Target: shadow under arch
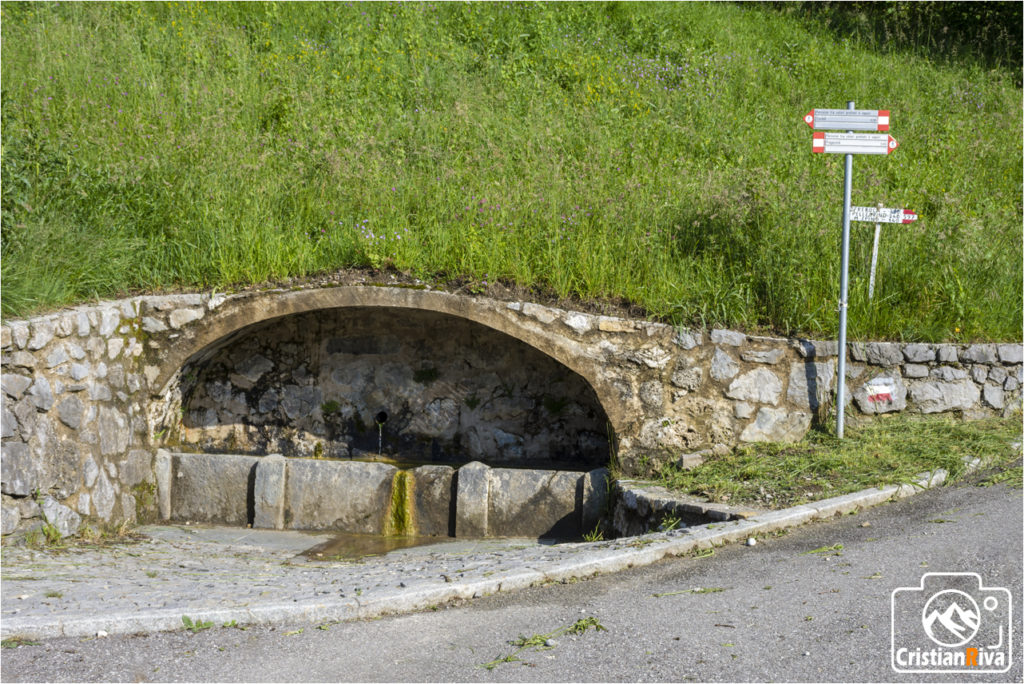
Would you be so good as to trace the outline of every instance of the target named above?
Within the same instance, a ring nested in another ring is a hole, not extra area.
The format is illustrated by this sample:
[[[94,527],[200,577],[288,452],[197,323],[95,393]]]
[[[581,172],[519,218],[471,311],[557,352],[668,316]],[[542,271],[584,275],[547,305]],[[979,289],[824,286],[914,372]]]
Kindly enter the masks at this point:
[[[295,455],[360,456],[387,448],[415,461],[481,460],[498,464],[591,467],[607,465],[621,415],[601,377],[596,360],[580,352],[579,343],[531,322],[505,303],[442,293],[382,287],[349,287],[257,294],[232,299],[189,330],[164,354],[157,383],[165,399],[173,390],[180,392],[184,441],[212,450],[288,451],[281,444],[295,443]],[[273,350],[290,344],[296,357],[287,361]]]

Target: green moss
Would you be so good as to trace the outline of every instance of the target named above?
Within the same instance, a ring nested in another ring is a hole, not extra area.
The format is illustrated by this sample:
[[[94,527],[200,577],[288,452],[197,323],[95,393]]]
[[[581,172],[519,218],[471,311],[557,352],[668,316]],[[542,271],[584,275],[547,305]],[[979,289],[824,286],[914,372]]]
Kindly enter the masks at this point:
[[[388,516],[385,522],[384,535],[389,536],[411,536],[415,534],[415,519],[413,506],[414,498],[414,479],[409,471],[400,470],[395,473],[392,486],[391,498]]]
[[[157,488],[155,484],[151,482],[142,482],[131,488],[132,493],[135,499],[136,517],[139,523],[144,524],[155,522],[158,516],[157,503]]]

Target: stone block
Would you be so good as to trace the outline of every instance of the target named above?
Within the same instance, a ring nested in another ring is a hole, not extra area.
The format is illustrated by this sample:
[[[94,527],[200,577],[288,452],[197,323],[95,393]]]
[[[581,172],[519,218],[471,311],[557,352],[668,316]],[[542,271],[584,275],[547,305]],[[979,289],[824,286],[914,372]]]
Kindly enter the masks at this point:
[[[997,345],[998,355],[1003,364],[1021,364],[1024,359],[1024,345],[1016,342],[1011,344],[1001,344]]]
[[[63,424],[72,429],[78,429],[81,424],[84,410],[84,406],[81,400],[76,396],[68,396],[57,404],[57,411],[59,419]]]
[[[55,333],[53,322],[48,320],[37,320],[31,324],[32,334],[28,342],[27,347],[30,351],[35,351],[40,349],[47,345],[54,337]]]
[[[582,335],[590,330],[591,326],[590,318],[585,315],[577,313],[571,313],[563,319],[564,324],[578,334]]]
[[[9,505],[6,499],[0,507],[0,534],[5,535],[10,534],[16,530],[21,519],[20,513],[18,507],[13,504]]]
[[[717,345],[738,346],[745,344],[747,336],[743,333],[721,329],[713,329],[710,334],[710,338],[712,343]]]
[[[109,337],[116,330],[121,318],[120,312],[113,309],[108,309],[101,312],[98,332],[100,337]]]
[[[972,379],[979,384],[983,384],[988,376],[989,369],[987,365],[977,364],[972,367],[970,373]]]
[[[687,391],[694,391],[700,386],[703,380],[703,369],[699,367],[693,367],[691,368],[679,369],[674,372],[670,380],[673,385]]]
[[[168,320],[171,327],[175,329],[179,329],[187,324],[200,319],[205,315],[204,309],[195,309],[187,308],[185,309],[176,309],[169,314]]]
[[[913,381],[908,382],[909,397],[918,410],[924,413],[934,413],[955,410],[965,410],[973,408],[979,401],[981,393],[977,385],[969,379],[965,378],[955,382]]]
[[[547,307],[532,303],[525,303],[521,312],[535,319],[545,325],[549,324],[554,321],[557,317],[555,310]]]
[[[748,362],[774,365],[780,362],[785,356],[784,350],[777,348],[766,351],[745,351],[741,353],[742,360]]]
[[[747,426],[740,435],[740,440],[744,442],[792,442],[799,441],[806,433],[811,423],[811,413],[802,411],[788,411],[782,408],[777,409],[765,407],[759,410],[754,422]]]
[[[63,344],[56,344],[46,357],[46,368],[51,369],[64,363],[68,362],[70,358]]]
[[[791,364],[787,394],[787,399],[798,407],[815,411],[822,405],[828,403],[836,376],[836,371],[832,361],[818,362],[806,361],[808,362],[795,362]]]
[[[663,384],[659,381],[648,381],[641,385],[639,391],[639,396],[644,405],[651,409],[658,410],[662,408],[664,402],[663,391]]]
[[[48,494],[43,500],[41,507],[44,519],[57,530],[61,537],[73,536],[79,529],[81,522],[81,517],[72,509],[60,503]]]
[[[1007,370],[1000,366],[994,366],[989,369],[987,379],[994,384],[1002,384],[1008,376]]]
[[[47,411],[53,406],[55,399],[50,384],[46,378],[42,376],[37,376],[28,391],[27,395],[32,404],[40,411]]]
[[[863,414],[879,414],[903,411],[906,407],[907,388],[902,379],[897,373],[889,376],[878,376],[869,380],[855,390],[853,396],[857,406]]]
[[[488,532],[488,521],[490,478],[490,468],[481,462],[474,461],[459,468],[456,475],[457,498],[456,509],[456,537],[462,538],[471,537],[486,537]]]
[[[12,323],[10,326],[12,342],[17,349],[24,349],[28,343],[29,335],[29,326],[25,323]]]
[[[101,455],[116,455],[123,454],[127,449],[131,438],[128,420],[121,412],[114,408],[108,406],[104,406],[99,409],[98,418],[98,426]],[[106,396],[109,400],[109,388]]]
[[[925,363],[934,361],[936,357],[936,353],[934,349],[931,345],[918,343],[904,345],[903,352],[906,361],[910,363]]]
[[[0,437],[6,439],[16,436],[18,429],[18,423],[15,416],[5,405],[0,410]]]
[[[153,471],[153,459],[150,451],[143,449],[132,449],[127,452],[126,457],[118,462],[119,479],[124,488],[131,488],[145,481],[152,481]]]
[[[683,329],[679,329],[676,336],[673,338],[674,343],[686,350],[691,350],[702,344],[702,334],[699,332],[694,332]]]
[[[728,380],[735,376],[739,371],[739,364],[727,353],[720,348],[716,348],[711,363],[710,374],[713,379],[720,381]]]
[[[0,459],[0,490],[4,494],[15,496],[30,496],[41,484],[41,474],[38,464],[32,459],[30,450],[27,444],[20,442],[9,441],[2,444],[3,455]]]
[[[902,364],[904,360],[904,355],[900,345],[896,343],[878,342],[867,343],[865,353],[868,364],[890,367]]]
[[[452,509],[453,499],[453,481],[456,471],[450,466],[426,465],[412,469],[413,482],[415,531],[418,536],[453,536],[455,532],[454,518]]]
[[[628,332],[633,332],[636,328],[632,321],[610,317],[602,316],[598,320],[598,327],[600,331],[605,332],[623,333]]]
[[[32,379],[22,375],[11,373],[3,373],[0,377],[0,388],[6,394],[14,399],[19,399],[32,383]]]
[[[6,349],[12,345],[12,336],[10,327],[6,325],[0,325],[0,349]]]
[[[348,461],[343,462],[293,458],[288,460],[288,475],[286,485],[285,527],[292,529],[329,529],[353,533],[381,534],[390,509],[392,485],[397,468],[388,464]]]
[[[280,530],[284,529],[285,489],[287,461],[281,454],[272,454],[262,458],[257,462],[253,489],[254,513],[252,522],[253,528],[273,529]]]
[[[995,344],[975,344],[970,346],[960,354],[961,361],[975,363],[995,364],[999,362],[997,352],[997,348]]]
[[[157,333],[167,331],[168,329],[167,325],[159,318],[147,316],[142,318],[142,330],[148,333]]]
[[[986,384],[982,389],[983,397],[986,404],[995,409],[1003,409],[1005,405],[1004,391],[1001,386]]]
[[[582,473],[555,471],[495,468],[491,470],[490,477],[487,519],[487,536],[523,536],[543,538],[568,538],[580,535],[581,511],[577,503],[578,494],[582,500]]]
[[[903,376],[909,378],[923,378],[928,376],[929,372],[929,366],[921,364],[908,363],[903,366]]]
[[[732,382],[726,391],[726,396],[737,400],[776,405],[782,393],[782,382],[775,374],[765,368],[757,368],[738,377]]]
[[[608,511],[610,503],[609,499],[610,493],[610,474],[607,468],[599,468],[586,473],[583,479],[583,499],[581,515],[581,531],[585,534],[595,529]]]
[[[249,501],[250,483],[260,457],[223,454],[197,454],[175,453],[172,457],[171,498],[171,519],[242,526],[249,524]]]
[[[171,453],[164,449],[158,449],[154,461],[154,474],[157,485],[158,507],[161,520],[169,520],[171,516],[171,499],[173,460]]]

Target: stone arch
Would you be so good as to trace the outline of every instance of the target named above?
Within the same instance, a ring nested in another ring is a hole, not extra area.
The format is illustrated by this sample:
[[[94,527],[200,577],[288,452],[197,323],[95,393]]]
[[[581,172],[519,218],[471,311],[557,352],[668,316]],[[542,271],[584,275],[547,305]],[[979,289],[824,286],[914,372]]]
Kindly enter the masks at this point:
[[[261,324],[317,312],[352,309],[407,310],[452,316],[500,333],[520,342],[575,374],[591,389],[613,432],[618,435],[625,418],[621,402],[615,401],[615,389],[602,373],[600,359],[585,352],[583,347],[550,321],[546,323],[521,314],[519,305],[418,289],[365,286],[266,292],[231,298],[200,321],[184,326],[172,344],[167,344],[159,365],[160,372],[152,386],[157,387],[156,398],[166,398],[177,383],[184,367],[207,360],[245,332]]]

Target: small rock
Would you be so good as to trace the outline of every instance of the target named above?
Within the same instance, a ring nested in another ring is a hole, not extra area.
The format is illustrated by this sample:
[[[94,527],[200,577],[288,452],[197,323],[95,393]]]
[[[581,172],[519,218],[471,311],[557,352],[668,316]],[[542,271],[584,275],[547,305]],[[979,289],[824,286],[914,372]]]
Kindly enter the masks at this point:
[[[106,638],[109,636],[107,632],[103,630],[98,630],[96,634],[97,639],[98,638]]]
[[[552,648],[558,645],[558,642],[554,639],[550,639],[550,638],[545,640],[544,645],[545,647]]]
[[[862,523],[861,523],[860,527],[864,528],[871,527],[871,523],[866,521]]]
[[[755,538],[751,537],[747,539],[746,544],[747,546],[751,547],[755,546],[757,542]]]

